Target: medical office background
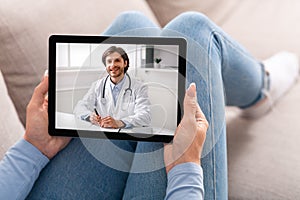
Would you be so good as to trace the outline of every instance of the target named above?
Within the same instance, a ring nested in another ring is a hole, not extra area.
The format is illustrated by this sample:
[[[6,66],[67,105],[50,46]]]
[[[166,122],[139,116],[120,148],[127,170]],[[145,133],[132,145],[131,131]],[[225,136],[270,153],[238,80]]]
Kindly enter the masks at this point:
[[[152,118],[151,127],[164,128],[164,129],[175,130],[177,125],[177,95],[178,73],[178,46],[174,45],[158,45],[124,44],[96,44],[68,43],[57,43],[56,64],[56,112],[66,115],[73,115],[73,110],[77,103],[87,92],[93,82],[107,76],[107,73],[104,65],[102,62],[102,55],[105,50],[111,46],[118,46],[123,48],[127,53],[129,57],[130,65],[128,73],[132,78],[136,78],[142,81],[148,85],[148,93],[151,105],[150,109]],[[155,60],[156,58],[161,59],[158,66]]]

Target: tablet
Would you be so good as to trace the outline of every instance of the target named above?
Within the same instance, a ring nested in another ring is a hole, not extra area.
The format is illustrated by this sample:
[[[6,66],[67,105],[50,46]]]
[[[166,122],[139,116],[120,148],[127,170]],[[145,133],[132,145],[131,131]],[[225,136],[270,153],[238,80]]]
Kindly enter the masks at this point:
[[[186,56],[186,42],[184,38],[151,37],[125,37],[56,35],[52,35],[49,39],[49,85],[48,100],[49,134],[55,136],[84,137],[143,141],[168,142],[172,140],[176,129],[183,115],[183,100],[185,92]]]

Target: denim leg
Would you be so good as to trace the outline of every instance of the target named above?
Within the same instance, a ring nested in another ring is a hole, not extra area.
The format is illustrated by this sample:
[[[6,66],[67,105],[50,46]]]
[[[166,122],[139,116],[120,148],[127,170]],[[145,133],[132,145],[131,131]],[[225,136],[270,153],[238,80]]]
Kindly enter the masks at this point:
[[[128,177],[127,184],[124,193],[123,200],[132,200],[134,199],[139,200],[141,199],[146,200],[155,200],[164,199],[166,191],[167,183],[167,178],[166,171],[164,166],[163,147],[163,143],[143,142],[138,142],[135,153],[130,173]]]
[[[195,13],[186,13],[177,17],[164,27],[163,31],[163,35],[181,36],[186,38],[188,44],[187,59],[187,78],[186,76],[187,87],[191,82],[195,82],[197,86],[197,96],[199,104],[205,115],[209,123],[209,128],[207,132],[206,140],[204,146],[201,163],[204,173],[204,181],[205,199],[217,199],[218,195],[222,199],[227,198],[227,177],[226,154],[222,153],[222,156],[218,156],[220,152],[226,152],[226,142],[223,140],[219,140],[220,137],[225,137],[225,114],[224,110],[225,104],[224,92],[221,69],[221,57],[219,49],[211,34],[211,30],[215,26],[209,22],[208,19],[201,14]]]
[[[206,52],[206,56],[209,56],[209,60],[201,58],[203,63],[214,65],[220,68],[222,76],[222,80],[224,85],[225,101],[226,105],[229,105],[241,107],[247,107],[257,102],[258,98],[263,95],[263,91],[267,86],[264,85],[264,69],[261,63],[255,59],[239,44],[234,40],[220,28],[201,13],[191,12],[182,14],[176,18],[168,25],[163,29],[171,29],[174,22],[181,25],[175,28],[178,33],[174,33],[172,34],[189,38],[190,42],[196,43]],[[192,57],[199,57],[196,52],[192,52],[191,47],[189,50],[189,60]],[[173,33],[167,31],[166,35]],[[183,23],[184,19],[188,20]],[[211,52],[212,50],[217,52]]]
[[[207,18],[201,14],[191,12],[180,15],[169,23],[163,30],[161,36],[180,36],[186,38],[188,42],[187,67],[187,85],[192,82],[197,82],[198,101],[206,116],[210,124],[204,148],[202,154],[202,166],[204,170],[205,199],[226,199],[228,195],[227,180],[226,128],[224,107],[226,99],[227,104],[236,106],[245,107],[255,103],[262,94],[263,86],[263,71],[260,63],[255,60],[238,44]],[[124,199],[163,199],[165,192],[166,182],[166,176],[164,167],[162,167],[163,160],[162,145],[158,143],[139,142],[136,149],[136,152],[124,194]],[[147,154],[155,151],[153,158]],[[144,168],[146,172],[138,171]],[[150,191],[156,191],[153,195]],[[148,155],[149,159],[145,159]]]
[[[120,14],[114,21],[105,31],[102,35],[110,36],[114,35],[129,36],[157,36],[160,34],[161,30],[157,25],[148,19],[145,15],[140,12],[136,11],[128,11]]]
[[[40,200],[47,199],[53,199],[57,200],[62,199],[66,200],[70,199],[121,199],[122,197],[128,176],[128,172],[123,172],[109,167],[101,162],[93,153],[98,152],[98,153],[105,152],[107,156],[119,161],[120,165],[125,165],[129,172],[131,165],[132,157],[126,157],[126,158],[119,156],[113,152],[107,151],[105,144],[110,141],[95,139],[84,139],[76,138],[71,141],[69,145],[51,160],[47,166],[43,169],[33,187],[27,199],[35,199]],[[125,141],[113,141],[114,145],[128,152],[134,152],[136,144]]]
[[[232,39],[205,16],[199,13],[189,12],[180,15],[169,23],[163,30],[162,34],[168,36],[172,35],[185,37],[188,43],[187,66],[187,85],[194,81],[197,85],[198,101],[209,122],[210,126],[208,130],[201,161],[204,172],[204,177],[205,199],[226,199],[228,195],[227,176],[226,132],[225,113],[225,99],[228,105],[233,105],[243,107],[253,104],[262,95],[263,85],[263,72],[260,63],[255,60],[236,42]]]

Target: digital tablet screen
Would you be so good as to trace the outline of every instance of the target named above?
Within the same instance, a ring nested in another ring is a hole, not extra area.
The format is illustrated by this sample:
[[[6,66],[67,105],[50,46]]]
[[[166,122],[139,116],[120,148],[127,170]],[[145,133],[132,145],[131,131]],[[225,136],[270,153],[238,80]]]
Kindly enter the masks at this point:
[[[185,91],[186,49],[186,41],[182,38],[148,37],[121,37],[87,36],[52,35],[49,39],[49,102],[48,106],[49,120],[49,134],[59,136],[84,137],[147,141],[157,141],[166,142],[172,140],[175,130],[181,119],[183,112],[183,99]]]

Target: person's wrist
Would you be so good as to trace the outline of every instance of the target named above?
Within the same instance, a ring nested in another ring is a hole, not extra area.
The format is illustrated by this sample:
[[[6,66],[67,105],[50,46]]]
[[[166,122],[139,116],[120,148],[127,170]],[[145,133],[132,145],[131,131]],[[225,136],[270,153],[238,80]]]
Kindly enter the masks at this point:
[[[37,142],[36,142],[29,137],[28,137],[26,133],[25,132],[24,138],[23,136],[24,140],[25,140],[40,151],[41,153],[49,159],[51,159],[51,156],[47,155],[46,151],[44,150],[45,146],[44,145]]]
[[[30,143],[34,146],[43,154],[49,159],[51,159],[60,151],[67,146],[71,139],[70,137],[64,137],[50,136],[47,132],[46,135],[40,136],[42,135],[35,136],[30,134],[26,131],[23,137],[24,139],[25,140]]]
[[[194,163],[198,165],[201,165],[201,163],[200,159],[178,159],[178,160],[167,166],[166,165],[166,169],[167,175],[171,170],[171,168],[172,170],[175,166],[186,163]]]

